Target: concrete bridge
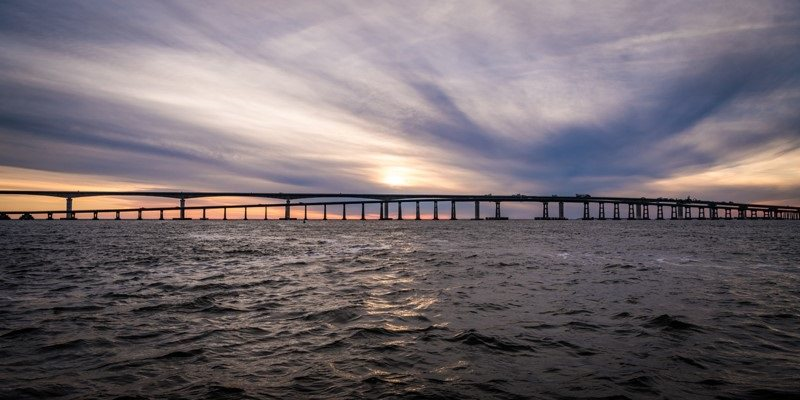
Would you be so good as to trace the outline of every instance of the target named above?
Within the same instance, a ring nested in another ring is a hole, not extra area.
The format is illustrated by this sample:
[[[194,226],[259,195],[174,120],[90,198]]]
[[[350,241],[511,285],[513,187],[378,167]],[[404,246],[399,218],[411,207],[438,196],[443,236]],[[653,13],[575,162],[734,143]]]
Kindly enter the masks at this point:
[[[0,190],[0,196],[46,196],[64,198],[65,209],[45,210],[0,211],[0,219],[35,219],[36,215],[52,219],[57,215],[63,215],[63,219],[77,219],[78,215],[92,215],[92,219],[99,219],[99,214],[113,213],[116,219],[121,219],[121,213],[136,213],[138,219],[143,219],[143,212],[158,212],[159,218],[163,220],[165,211],[179,211],[179,217],[175,220],[186,220],[186,210],[202,210],[202,219],[206,219],[206,210],[223,209],[223,219],[227,219],[227,209],[244,209],[244,218],[247,219],[247,209],[264,208],[264,219],[267,219],[269,208],[283,208],[282,220],[297,219],[291,217],[291,209],[303,207],[303,219],[308,219],[308,206],[323,206],[323,219],[327,219],[328,206],[341,206],[342,219],[347,219],[347,205],[360,205],[360,219],[366,219],[365,206],[375,204],[379,206],[381,220],[393,219],[390,215],[390,204],[396,203],[396,219],[421,219],[420,203],[433,203],[433,220],[439,220],[439,203],[450,203],[450,219],[457,219],[456,203],[474,203],[473,220],[481,219],[480,203],[495,203],[495,215],[483,218],[489,220],[502,220],[501,202],[542,203],[542,214],[534,219],[552,220],[565,220],[564,205],[573,203],[583,205],[583,220],[651,219],[651,208],[655,208],[654,219],[800,219],[800,207],[700,200],[688,198],[684,199],[662,198],[596,197],[584,194],[570,196],[492,195],[444,194],[302,193],[208,192],[138,191],[42,191]],[[86,209],[79,210],[73,209],[73,202],[76,198],[97,196],[125,197],[130,196],[157,197],[179,199],[178,205],[171,207]],[[236,205],[186,206],[186,200],[207,197],[247,197],[282,200],[282,203],[261,203]],[[403,218],[403,203],[415,205],[413,218]],[[551,216],[550,209],[551,203],[556,208]],[[311,202],[300,200],[312,200],[331,199]],[[669,210],[669,217],[665,213],[665,207]]]

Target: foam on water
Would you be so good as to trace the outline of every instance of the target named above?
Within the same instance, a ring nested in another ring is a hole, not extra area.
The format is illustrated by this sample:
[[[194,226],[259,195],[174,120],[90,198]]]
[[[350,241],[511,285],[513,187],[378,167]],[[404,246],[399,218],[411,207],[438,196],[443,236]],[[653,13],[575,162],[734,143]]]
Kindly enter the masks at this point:
[[[0,397],[9,398],[355,398],[397,397],[452,398],[794,398],[800,395],[800,289],[798,224],[791,221],[335,221],[309,223],[268,221],[3,221],[0,226]]]

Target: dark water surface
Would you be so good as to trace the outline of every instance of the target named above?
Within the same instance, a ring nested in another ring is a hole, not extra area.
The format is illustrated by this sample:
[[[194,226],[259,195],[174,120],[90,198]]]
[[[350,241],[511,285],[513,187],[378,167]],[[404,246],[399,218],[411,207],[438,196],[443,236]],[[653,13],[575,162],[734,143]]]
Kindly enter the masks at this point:
[[[800,393],[800,225],[795,221],[329,221],[325,222],[231,221],[1,221],[0,236],[0,397],[9,398],[347,398],[796,398]]]

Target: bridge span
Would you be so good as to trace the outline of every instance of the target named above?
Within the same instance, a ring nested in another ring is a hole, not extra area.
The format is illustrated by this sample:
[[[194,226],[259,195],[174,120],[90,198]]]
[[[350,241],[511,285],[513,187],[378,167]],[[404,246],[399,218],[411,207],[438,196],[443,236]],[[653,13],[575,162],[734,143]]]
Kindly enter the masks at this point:
[[[248,219],[246,210],[254,208],[264,208],[264,219],[267,219],[269,208],[283,208],[282,220],[297,219],[292,217],[292,209],[303,208],[303,220],[308,219],[308,207],[319,206],[323,207],[323,219],[327,219],[328,206],[341,206],[341,219],[347,219],[347,205],[360,205],[360,219],[366,219],[366,205],[378,205],[380,220],[395,219],[390,216],[390,204],[396,203],[396,219],[421,219],[420,203],[433,203],[433,220],[439,220],[439,202],[450,203],[450,219],[457,219],[456,203],[474,203],[473,220],[481,219],[480,203],[495,203],[494,215],[484,218],[488,220],[502,220],[501,203],[542,203],[542,214],[533,218],[547,220],[565,220],[564,204],[583,204],[583,220],[651,219],[651,208],[655,209],[655,219],[783,219],[800,220],[800,207],[793,206],[743,203],[692,199],[632,197],[617,197],[581,195],[569,196],[538,196],[518,194],[509,195],[363,193],[295,193],[273,192],[187,192],[165,191],[46,191],[0,190],[0,196],[44,196],[65,198],[65,208],[50,210],[16,210],[0,211],[0,219],[34,219],[37,214],[53,220],[56,214],[68,220],[77,219],[78,215],[92,214],[92,219],[99,219],[99,214],[113,213],[116,219],[121,219],[121,213],[136,213],[138,219],[143,219],[143,212],[158,212],[159,218],[163,220],[165,211],[178,211],[179,215],[175,220],[187,220],[186,210],[202,210],[202,219],[206,219],[206,210],[223,209],[223,219],[227,219],[227,209],[244,209],[244,219]],[[73,204],[75,198],[99,196],[122,197],[154,197],[178,199],[178,206],[135,208],[74,209]],[[279,203],[256,203],[252,204],[187,206],[185,200],[207,197],[248,197],[283,200]],[[413,203],[415,209],[414,218],[403,218],[403,204]],[[557,207],[553,215],[549,212],[551,203]],[[669,207],[669,217],[665,215],[665,207]]]

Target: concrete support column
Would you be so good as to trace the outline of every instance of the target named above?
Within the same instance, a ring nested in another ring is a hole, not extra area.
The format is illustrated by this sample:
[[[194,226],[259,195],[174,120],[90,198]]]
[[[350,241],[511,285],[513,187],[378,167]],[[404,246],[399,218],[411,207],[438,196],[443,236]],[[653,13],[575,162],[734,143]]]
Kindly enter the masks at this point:
[[[495,218],[499,220],[501,217],[501,203],[498,201],[496,201],[495,214]]]
[[[684,219],[692,220],[691,208],[690,206],[686,206],[685,208],[685,212]]]
[[[613,220],[620,220],[620,210],[619,203],[613,203]]]
[[[558,209],[559,217],[558,215],[559,220],[563,220],[566,219],[564,213],[564,204],[563,202],[559,202],[559,211]]]
[[[159,220],[164,220],[164,210],[162,210],[164,209],[160,210],[160,213]]]
[[[323,207],[323,220],[327,220],[327,204],[324,204]]]
[[[384,211],[385,219],[390,219],[389,204],[389,202],[387,201],[385,202],[384,203]]]
[[[670,218],[671,219],[678,219],[678,207],[680,206],[670,206],[671,213]]]
[[[601,220],[605,220],[605,213],[604,202],[599,202],[598,207],[598,219]]]
[[[757,210],[751,210],[751,213],[750,218],[752,219],[756,219],[758,218],[757,214]]]
[[[247,207],[244,207],[244,215],[243,220],[248,220],[247,209]]]
[[[201,220],[207,220],[206,211],[206,210],[204,207],[202,210],[202,216]]]
[[[384,220],[385,219],[384,212],[383,202],[380,202],[379,205],[379,218],[380,220]]]
[[[365,220],[366,219],[365,212],[365,203],[362,202],[361,205],[361,220]]]
[[[628,212],[627,219],[629,220],[633,220],[636,218],[635,215],[634,205],[632,204],[628,204]]]
[[[91,219],[96,220],[100,219],[98,217],[98,213],[99,212],[95,211],[93,213],[93,218]]]
[[[137,220],[141,220],[143,219],[142,216],[142,210],[138,210]]]
[[[450,219],[452,220],[456,220],[457,219],[456,212],[456,203],[455,201],[451,201],[451,215]]]
[[[588,202],[584,202],[583,205],[583,220],[589,220],[590,218],[590,213],[589,204]]]
[[[415,205],[416,207],[415,220],[419,220],[421,219],[420,206],[420,202],[416,200]]]
[[[290,200],[288,198],[286,201],[285,210],[285,214],[284,219],[286,220],[290,220],[291,216],[290,204]]]
[[[73,211],[73,200],[71,197],[67,197],[69,198],[66,198],[66,219],[75,219],[75,217]]]
[[[643,210],[642,217],[644,220],[648,220],[650,219],[649,214],[649,204],[644,204],[643,206]]]
[[[438,220],[438,201],[434,201],[433,203],[434,207],[433,212],[433,220]]]
[[[179,201],[180,205],[180,209],[179,216],[180,219],[184,219],[185,217],[185,200],[182,196]]]
[[[346,213],[346,205],[344,202],[342,205],[342,220],[347,220]]]
[[[121,219],[120,212],[121,211],[116,211],[115,218],[115,220],[119,220]]]
[[[264,208],[264,220],[268,220],[268,208],[266,205]]]
[[[732,219],[732,213],[731,209],[727,208],[725,210],[725,219]]]
[[[223,220],[227,220],[227,208],[223,208]]]
[[[304,209],[304,215],[303,220],[306,221],[308,220],[307,209],[307,205],[305,204],[303,205]]]
[[[698,219],[703,220],[707,219],[706,218],[705,213],[705,207],[701,207],[703,206],[699,207],[698,208]]]
[[[403,220],[402,207],[402,202],[400,201],[397,202],[398,212],[397,216],[398,215],[397,219],[399,220]]]
[[[474,204],[474,220],[480,220],[480,203],[479,201],[475,201]]]
[[[549,203],[547,202],[543,202],[542,205],[542,219],[545,220],[549,220]]]
[[[659,204],[655,207],[657,207],[657,215],[656,219],[658,220],[662,220],[664,219],[663,210],[663,205]]]
[[[715,207],[717,206],[711,206],[709,212],[710,210],[710,215],[711,219],[717,219],[719,218],[718,213],[718,209]]]
[[[49,220],[53,220],[53,213],[47,213],[47,219]]]

